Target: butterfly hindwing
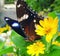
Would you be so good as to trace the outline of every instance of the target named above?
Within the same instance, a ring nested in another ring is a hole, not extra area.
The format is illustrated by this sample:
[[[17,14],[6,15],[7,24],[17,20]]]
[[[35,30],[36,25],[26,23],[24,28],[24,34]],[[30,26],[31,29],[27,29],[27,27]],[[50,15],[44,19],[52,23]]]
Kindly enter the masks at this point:
[[[23,31],[19,23],[17,23],[19,22],[8,17],[6,17],[4,18],[8,25],[12,27],[12,29],[16,31],[17,33],[26,38],[27,37]]]

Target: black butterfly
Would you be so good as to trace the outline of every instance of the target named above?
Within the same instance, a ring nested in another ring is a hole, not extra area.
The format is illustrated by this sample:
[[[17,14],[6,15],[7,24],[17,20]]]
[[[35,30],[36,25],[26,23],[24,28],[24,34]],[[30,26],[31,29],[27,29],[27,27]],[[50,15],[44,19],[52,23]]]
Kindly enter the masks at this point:
[[[26,3],[26,2],[23,1],[25,0],[18,0],[17,2],[16,9],[17,15],[17,19],[18,21],[13,20],[9,18],[5,17],[6,22],[18,33],[24,37],[32,41],[34,41],[34,40],[39,38],[40,37],[36,35],[35,30],[35,24],[39,24],[39,20],[42,20],[44,18],[42,17],[40,18],[37,13],[31,10]],[[11,26],[15,23],[16,23],[20,26]]]

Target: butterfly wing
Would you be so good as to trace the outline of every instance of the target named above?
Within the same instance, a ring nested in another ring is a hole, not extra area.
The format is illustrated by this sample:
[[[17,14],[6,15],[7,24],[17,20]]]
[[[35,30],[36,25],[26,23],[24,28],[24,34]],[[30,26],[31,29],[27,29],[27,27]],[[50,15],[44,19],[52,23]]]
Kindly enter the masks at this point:
[[[24,32],[25,32],[28,37],[29,35],[29,40],[33,40],[32,41],[36,39],[37,38],[38,38],[40,37],[36,35],[35,30],[35,24],[39,24],[39,20],[43,19],[39,17],[37,13],[31,10],[26,3],[26,2],[23,1],[25,0],[18,0],[17,2],[16,9],[18,21],[22,26],[23,29],[24,27]]]
[[[30,22],[31,21],[34,19],[39,20],[41,19],[35,11],[31,11],[33,10],[27,6],[29,5],[25,4],[27,3],[23,1],[25,0],[18,0],[17,3],[16,7],[17,17],[19,22],[24,21],[25,21],[25,20]]]
[[[5,17],[4,19],[7,23],[8,25],[12,27],[12,29],[22,36],[26,38],[27,37],[23,31],[20,24],[18,23],[19,22],[8,17]]]

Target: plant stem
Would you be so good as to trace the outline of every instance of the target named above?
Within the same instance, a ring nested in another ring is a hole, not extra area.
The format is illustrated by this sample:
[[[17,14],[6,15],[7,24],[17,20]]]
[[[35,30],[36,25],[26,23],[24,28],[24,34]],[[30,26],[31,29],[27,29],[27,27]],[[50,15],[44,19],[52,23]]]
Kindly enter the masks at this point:
[[[52,40],[49,44],[48,42],[47,45],[46,52],[49,53],[50,51],[50,49],[52,44]]]
[[[18,48],[16,53],[17,55],[18,56],[19,56],[19,48]]]
[[[57,39],[58,35],[58,32],[54,37],[52,41],[53,42]]]

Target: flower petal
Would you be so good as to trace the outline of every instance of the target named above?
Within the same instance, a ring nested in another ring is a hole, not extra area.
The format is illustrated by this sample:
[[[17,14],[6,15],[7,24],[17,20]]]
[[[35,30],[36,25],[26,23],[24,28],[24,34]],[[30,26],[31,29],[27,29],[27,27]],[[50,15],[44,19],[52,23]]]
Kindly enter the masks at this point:
[[[46,37],[46,41],[49,43],[52,39],[53,35],[47,34]]]

